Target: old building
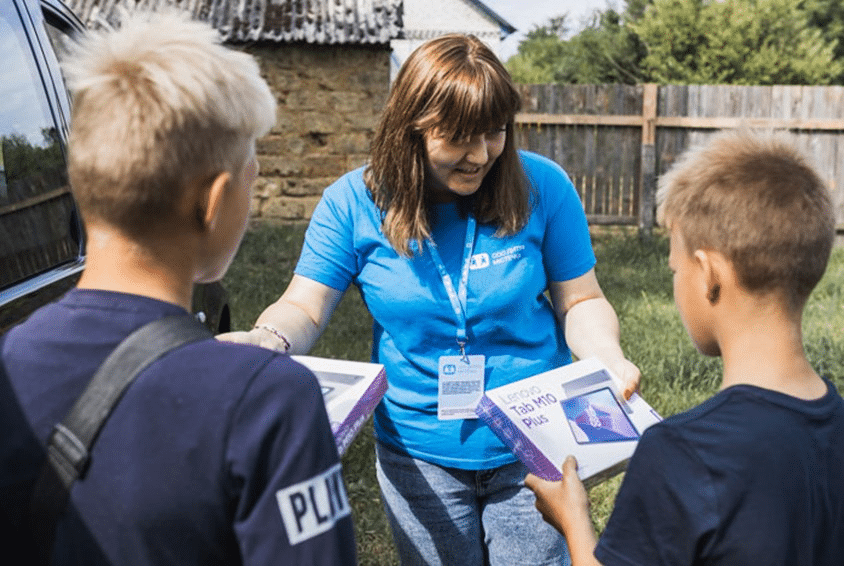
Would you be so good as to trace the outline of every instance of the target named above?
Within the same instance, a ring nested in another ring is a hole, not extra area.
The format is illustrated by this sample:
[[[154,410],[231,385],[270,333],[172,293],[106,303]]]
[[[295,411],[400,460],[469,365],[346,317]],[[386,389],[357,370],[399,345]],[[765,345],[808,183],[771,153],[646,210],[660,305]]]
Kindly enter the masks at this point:
[[[127,0],[65,0],[70,8],[90,27],[116,22],[119,10],[136,6],[153,10],[176,6],[213,25],[227,43],[255,55],[278,101],[277,123],[271,132],[257,144],[262,175],[256,184],[253,217],[256,221],[296,221],[309,219],[324,188],[345,172],[365,163],[374,127],[386,99],[392,74],[411,51],[427,40],[449,32],[473,33],[497,51],[500,41],[516,29],[478,0],[242,0],[236,3],[225,0]]]
[[[256,184],[253,217],[261,221],[308,220],[324,188],[343,173],[365,163],[372,133],[389,89],[390,41],[400,36],[402,25],[402,0],[243,0],[235,3],[224,0],[143,0],[138,6],[154,9],[174,5],[213,25],[225,41],[256,56],[278,101],[277,123],[269,135],[258,142],[261,177]],[[68,5],[91,28],[115,20],[117,11],[131,2],[124,0],[68,0]]]

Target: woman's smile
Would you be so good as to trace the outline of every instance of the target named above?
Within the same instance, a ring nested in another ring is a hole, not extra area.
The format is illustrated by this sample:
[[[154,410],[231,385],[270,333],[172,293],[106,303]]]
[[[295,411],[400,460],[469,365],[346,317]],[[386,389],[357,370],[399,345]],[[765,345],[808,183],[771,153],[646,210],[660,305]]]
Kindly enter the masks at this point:
[[[432,200],[436,202],[448,202],[462,196],[468,196],[475,193],[480,187],[485,177],[503,151],[506,140],[506,131],[502,128],[483,134],[477,134],[455,141],[450,140],[430,132],[425,134],[426,162],[426,187]]]

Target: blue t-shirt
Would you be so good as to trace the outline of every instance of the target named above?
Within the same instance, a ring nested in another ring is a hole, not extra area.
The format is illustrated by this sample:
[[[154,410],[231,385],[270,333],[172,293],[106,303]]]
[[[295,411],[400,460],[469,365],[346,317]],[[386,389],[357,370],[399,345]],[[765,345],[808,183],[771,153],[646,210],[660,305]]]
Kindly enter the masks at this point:
[[[458,354],[457,319],[436,266],[426,246],[410,258],[398,255],[382,233],[382,213],[374,204],[363,180],[363,168],[348,173],[326,189],[313,215],[295,273],[342,291],[354,282],[373,317],[373,361],[385,364],[389,388],[374,414],[376,438],[411,456],[446,466],[465,469],[493,468],[516,460],[508,448],[480,420],[437,420],[438,357]],[[494,225],[478,224],[468,284],[466,354],[486,356],[485,389],[490,389],[570,362],[570,353],[546,293],[550,281],[569,281],[586,273],[596,264],[583,207],[566,173],[554,162],[532,153],[521,152],[522,163],[535,192],[528,224],[514,236],[496,238]],[[459,283],[468,220],[455,203],[432,205],[429,215],[433,239],[456,289]]]
[[[670,418],[646,430],[632,458],[615,503],[615,507],[594,554],[606,566],[624,565],[839,566],[844,563],[844,401],[828,381],[828,394],[816,401],[805,401],[772,391],[741,384],[727,389],[692,410]]]
[[[192,565],[355,564],[355,541],[338,456],[318,384],[312,373],[287,357],[264,349],[208,339],[172,351],[137,376],[115,408],[95,442],[88,472],[73,485],[68,513],[58,522],[53,564]],[[105,357],[133,330],[164,315],[186,314],[183,308],[149,298],[105,291],[73,290],[57,303],[36,311],[27,322],[9,331],[1,345],[0,380],[0,540],[7,556],[33,556],[24,517],[34,482],[44,462],[44,445],[53,425],[63,419]]]

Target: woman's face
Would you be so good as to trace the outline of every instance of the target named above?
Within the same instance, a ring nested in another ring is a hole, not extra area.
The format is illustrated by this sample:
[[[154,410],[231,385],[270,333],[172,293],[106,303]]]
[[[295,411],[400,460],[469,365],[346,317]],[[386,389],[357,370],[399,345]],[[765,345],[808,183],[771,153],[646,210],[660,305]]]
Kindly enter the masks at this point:
[[[426,189],[434,202],[448,202],[454,200],[459,196],[467,196],[473,194],[479,189],[484,178],[503,151],[506,140],[506,127],[483,134],[478,134],[456,141],[440,137],[434,132],[426,132],[424,138],[426,153]]]

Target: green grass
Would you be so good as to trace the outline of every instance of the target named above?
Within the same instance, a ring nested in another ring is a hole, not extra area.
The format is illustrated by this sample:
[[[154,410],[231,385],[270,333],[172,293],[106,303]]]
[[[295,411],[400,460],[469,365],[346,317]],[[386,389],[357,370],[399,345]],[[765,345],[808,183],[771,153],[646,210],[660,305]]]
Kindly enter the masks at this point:
[[[718,390],[721,373],[721,360],[704,357],[697,353],[686,334],[673,303],[671,274],[667,266],[668,246],[666,238],[659,234],[645,243],[634,234],[621,230],[603,230],[592,237],[598,261],[596,270],[603,289],[619,315],[622,331],[622,345],[627,355],[642,370],[641,394],[665,417],[695,406]],[[223,281],[230,294],[233,329],[249,329],[263,308],[277,299],[289,281],[304,238],[304,225],[289,226],[258,226],[249,231],[234,263]],[[397,564],[375,477],[371,421],[345,454],[343,463],[355,524],[360,565],[365,566]],[[844,390],[844,249],[835,249],[825,276],[812,295],[804,315],[804,334],[807,353],[815,368]],[[326,331],[312,351],[314,355],[368,361],[371,347],[371,320],[356,289],[352,288],[343,298]],[[621,480],[620,475],[590,490],[594,522],[600,531],[607,519]]]

